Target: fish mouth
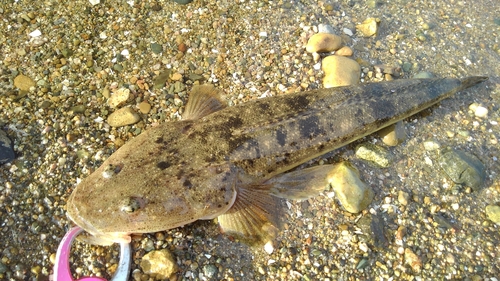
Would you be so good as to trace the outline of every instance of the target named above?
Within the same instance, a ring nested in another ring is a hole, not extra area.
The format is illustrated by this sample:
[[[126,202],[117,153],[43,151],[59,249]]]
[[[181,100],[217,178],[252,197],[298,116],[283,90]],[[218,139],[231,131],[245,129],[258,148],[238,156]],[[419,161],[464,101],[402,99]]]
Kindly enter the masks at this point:
[[[114,243],[125,243],[127,244],[131,242],[131,238],[130,233],[122,232],[103,232],[98,230],[91,224],[80,216],[78,210],[70,198],[68,201],[66,214],[68,218],[85,231],[92,236],[86,236],[80,235],[77,239],[86,243],[95,245],[108,246]]]

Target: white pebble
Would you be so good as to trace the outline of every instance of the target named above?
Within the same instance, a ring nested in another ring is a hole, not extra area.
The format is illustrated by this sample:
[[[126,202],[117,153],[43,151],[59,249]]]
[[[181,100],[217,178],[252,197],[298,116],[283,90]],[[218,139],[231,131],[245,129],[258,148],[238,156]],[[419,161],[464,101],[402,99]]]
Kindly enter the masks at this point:
[[[30,33],[29,34],[30,37],[38,37],[42,35],[40,34],[42,34],[40,30],[36,29],[38,30],[36,30]]]
[[[487,117],[488,113],[488,109],[482,106],[478,106],[475,110],[474,114],[476,114],[474,115],[480,118],[483,118]]]
[[[343,31],[346,35],[351,36],[353,36],[353,32],[349,29],[348,28],[344,28]]]
[[[100,3],[100,0],[89,0],[89,1],[92,5],[96,5]]]
[[[274,248],[272,242],[273,241],[269,241],[265,244],[264,248],[265,252],[269,254],[272,254],[274,250]]]

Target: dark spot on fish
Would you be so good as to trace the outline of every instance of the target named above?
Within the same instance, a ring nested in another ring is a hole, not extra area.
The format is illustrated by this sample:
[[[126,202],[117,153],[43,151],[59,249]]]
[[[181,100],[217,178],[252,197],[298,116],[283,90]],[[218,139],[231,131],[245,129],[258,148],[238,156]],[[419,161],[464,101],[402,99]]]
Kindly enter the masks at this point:
[[[167,162],[163,161],[159,162],[155,165],[160,169],[163,170],[171,166],[171,164]]]
[[[183,186],[187,187],[189,190],[192,186],[192,183],[188,180],[186,180],[183,182]]]
[[[218,207],[219,208],[221,208],[223,206],[219,204]]]
[[[192,124],[190,123],[188,124],[181,129],[181,132],[184,134],[188,133],[189,130],[192,126]]]
[[[309,100],[306,96],[302,95],[299,95],[292,98],[286,99],[285,102],[290,108],[291,111],[297,111],[299,112],[309,105]]]
[[[268,103],[261,102],[257,103],[257,104],[261,110],[266,111],[270,110],[269,109],[269,105]]]
[[[311,115],[299,120],[298,123],[301,136],[305,138],[310,138],[316,135],[318,135],[324,132],[324,131],[319,124],[319,117],[315,115]]]
[[[276,139],[278,143],[280,146],[284,146],[286,143],[286,131],[281,128],[276,131]]]
[[[293,141],[295,142],[291,142],[290,145],[291,146],[296,146],[297,144],[297,142]]]
[[[156,143],[157,143],[159,144],[163,142],[163,138],[161,137],[160,137],[156,139],[155,142]]]
[[[235,117],[229,117],[226,123],[231,127],[234,128],[238,128],[242,126],[243,122],[241,118],[237,116],[233,116]]]
[[[321,144],[318,146],[318,150],[323,150],[325,146],[324,144]]]

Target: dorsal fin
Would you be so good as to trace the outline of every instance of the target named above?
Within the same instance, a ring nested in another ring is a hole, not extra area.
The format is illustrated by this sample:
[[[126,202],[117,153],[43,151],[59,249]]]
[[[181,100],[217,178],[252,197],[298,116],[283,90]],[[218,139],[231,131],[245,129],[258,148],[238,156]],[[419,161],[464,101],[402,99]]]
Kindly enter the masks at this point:
[[[182,120],[193,120],[198,119],[217,111],[222,109],[226,107],[225,103],[221,100],[219,91],[212,85],[208,84],[203,85],[195,85],[192,89],[184,112],[182,115]]]

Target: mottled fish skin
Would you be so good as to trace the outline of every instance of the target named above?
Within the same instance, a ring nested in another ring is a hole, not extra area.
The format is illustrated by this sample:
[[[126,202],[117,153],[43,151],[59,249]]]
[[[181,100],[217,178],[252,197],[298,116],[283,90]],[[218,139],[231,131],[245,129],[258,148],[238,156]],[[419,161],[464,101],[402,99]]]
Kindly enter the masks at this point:
[[[105,161],[101,167],[79,184],[70,197],[67,206],[68,215],[77,224],[92,234],[117,242],[129,239],[128,234],[160,231],[181,226],[199,219],[210,219],[225,213],[232,205],[238,193],[238,186],[262,183],[311,159],[345,145],[425,109],[459,91],[485,80],[485,77],[470,77],[462,79],[412,79],[317,90],[265,98],[226,108],[195,120],[186,120],[161,124],[144,132],[124,145]]]

